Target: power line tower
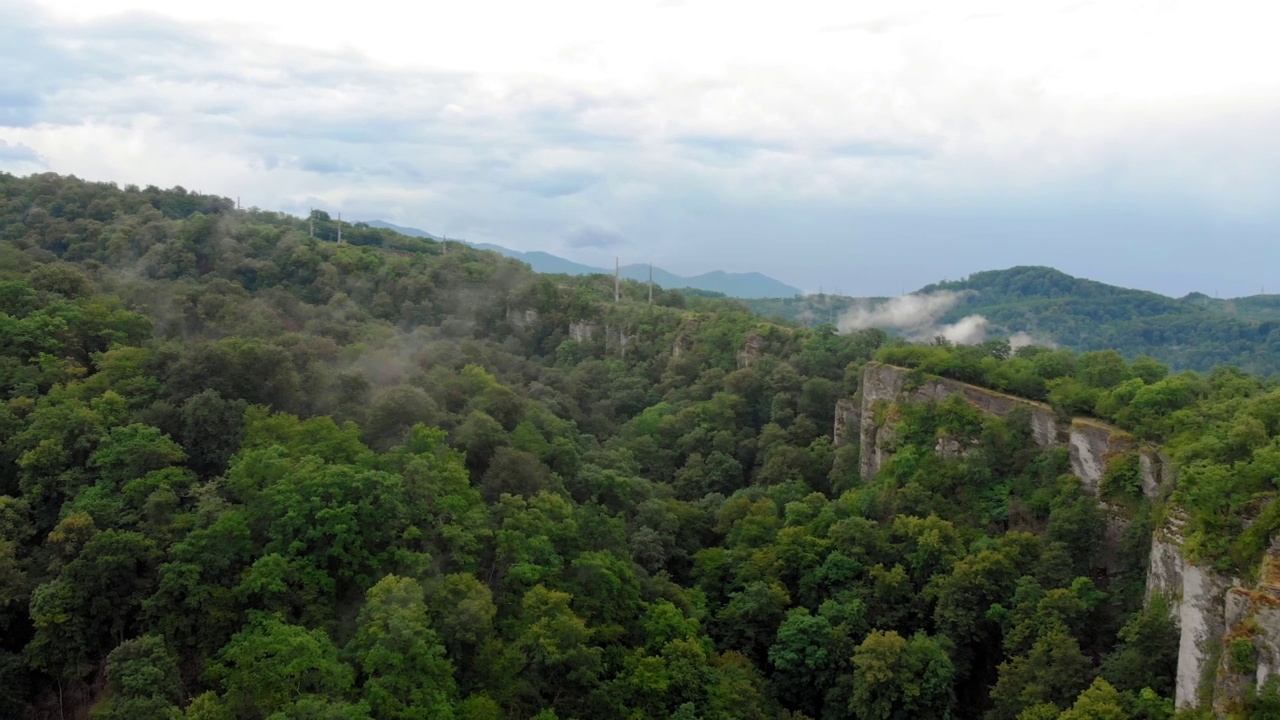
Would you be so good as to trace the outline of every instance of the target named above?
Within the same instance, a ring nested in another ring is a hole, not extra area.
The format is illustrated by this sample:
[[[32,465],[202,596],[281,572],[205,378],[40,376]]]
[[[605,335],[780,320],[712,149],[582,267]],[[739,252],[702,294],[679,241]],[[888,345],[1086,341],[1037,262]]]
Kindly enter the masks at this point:
[[[620,303],[620,260],[616,255],[615,260],[615,304]]]
[[[652,306],[653,298],[653,265],[651,261],[649,264],[648,287],[648,304]]]
[[[336,215],[338,216],[337,227],[337,241],[339,244],[343,244],[342,235],[342,223],[341,214],[340,212]]]
[[[309,231],[309,236],[314,239],[314,208],[310,208],[308,217]]]

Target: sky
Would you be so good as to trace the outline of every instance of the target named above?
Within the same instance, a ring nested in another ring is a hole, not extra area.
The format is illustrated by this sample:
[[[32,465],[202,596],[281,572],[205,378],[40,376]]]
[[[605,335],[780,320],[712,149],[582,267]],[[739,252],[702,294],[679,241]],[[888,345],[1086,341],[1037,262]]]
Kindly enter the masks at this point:
[[[50,171],[96,180],[184,187],[302,216],[313,206],[352,219],[379,219],[473,241],[550,252],[595,265],[651,261],[673,272],[759,271],[809,291],[891,296],[937,281],[1017,265],[1050,265],[1074,275],[1178,296],[1194,290],[1227,297],[1280,289],[1280,43],[1273,42],[1280,6],[1255,0],[964,0],[734,2],[727,0],[573,0],[310,4],[269,0],[178,3],[167,0],[0,0],[0,170],[17,174]]]

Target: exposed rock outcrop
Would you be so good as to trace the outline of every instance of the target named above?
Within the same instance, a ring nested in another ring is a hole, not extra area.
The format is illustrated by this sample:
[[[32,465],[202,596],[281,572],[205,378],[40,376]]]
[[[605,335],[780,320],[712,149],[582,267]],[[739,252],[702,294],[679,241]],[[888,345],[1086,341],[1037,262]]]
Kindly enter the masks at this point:
[[[859,403],[856,399],[842,398],[837,401],[834,412],[833,438],[833,444],[838,445],[843,444],[847,439],[855,438],[860,431],[861,419],[861,412]]]
[[[529,327],[537,322],[539,315],[538,311],[534,309],[525,309],[509,308],[507,311],[507,321],[516,327],[523,328]]]
[[[896,435],[889,418],[892,406],[899,403],[939,402],[959,392],[972,406],[1003,418],[1019,408],[1028,414],[1033,439],[1041,448],[1068,447],[1072,470],[1089,492],[1096,495],[1098,486],[1106,472],[1108,459],[1135,450],[1139,452],[1143,474],[1143,490],[1153,499],[1159,495],[1168,462],[1154,447],[1140,446],[1132,436],[1120,429],[1099,421],[1081,418],[1064,421],[1047,405],[953,380],[919,375],[908,370],[879,363],[869,363],[864,371],[859,412],[861,424],[860,435],[863,479],[870,480],[891,456]],[[837,424],[841,416],[837,407]],[[837,443],[843,435],[837,434]]]
[[[764,339],[758,331],[752,330],[748,334],[741,349],[738,354],[738,364],[739,368],[745,368],[749,367],[760,358],[763,352],[764,343]]]
[[[600,327],[594,323],[581,321],[569,324],[569,338],[577,342],[582,343],[591,341]]]
[[[1175,702],[1180,709],[1208,703],[1219,717],[1240,708],[1250,688],[1261,689],[1272,676],[1280,675],[1280,539],[1274,539],[1258,573],[1259,580],[1250,586],[1237,578],[1191,561],[1183,548],[1182,524],[1174,514],[1153,536],[1146,581],[1147,598],[1162,593],[1168,600],[1180,633]],[[1141,443],[1123,430],[1090,418],[1061,419],[1049,406],[963,383],[877,363],[869,363],[864,373],[860,401],[841,400],[835,408],[834,442],[856,438],[860,442],[861,472],[866,481],[875,477],[894,452],[896,440],[895,420],[899,404],[937,402],[959,393],[973,406],[1003,418],[1018,409],[1029,419],[1033,440],[1042,448],[1067,447],[1072,470],[1089,492],[1096,496],[1111,459],[1137,452],[1142,492],[1153,501],[1165,500],[1175,480],[1172,462],[1157,447]],[[1102,503],[1108,517],[1108,542],[1117,543],[1129,521],[1121,508]],[[940,440],[936,449],[943,457],[959,457],[968,451],[953,440]]]
[[[691,351],[693,347],[693,341],[691,337],[682,334],[675,339],[672,346],[672,358],[679,358]]]

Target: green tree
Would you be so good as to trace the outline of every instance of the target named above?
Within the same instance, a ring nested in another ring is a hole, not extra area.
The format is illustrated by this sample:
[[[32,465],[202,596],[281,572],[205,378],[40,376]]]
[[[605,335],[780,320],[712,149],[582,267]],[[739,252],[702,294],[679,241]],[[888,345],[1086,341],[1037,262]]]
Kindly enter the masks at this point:
[[[424,593],[420,585],[409,579],[388,575],[370,589],[358,618],[356,633],[347,647],[359,669],[359,684],[373,717],[393,719],[431,717],[446,720],[453,717],[451,699],[455,692],[452,666],[444,656],[444,650],[429,622]]]
[[[94,716],[106,720],[132,720],[136,718],[179,718],[182,714],[178,707],[182,692],[182,685],[176,658],[165,645],[163,638],[153,635],[144,636],[124,642],[108,655],[106,672],[110,694],[103,708]]]
[[[1093,676],[1092,664],[1081,651],[1078,642],[1061,628],[1041,635],[1027,655],[1018,656],[1000,665],[998,681],[990,694],[995,706],[989,716],[995,720],[1006,718],[1014,720],[1023,710],[1039,704],[1048,703],[1061,708],[1067,707],[1080,691],[1085,688]]]
[[[544,702],[571,707],[584,698],[584,691],[596,682],[602,670],[603,652],[592,644],[592,632],[584,620],[572,611],[570,594],[551,590],[539,585],[531,589],[521,601],[523,628],[518,644],[525,655],[537,689]]]
[[[834,631],[827,617],[811,615],[806,608],[796,608],[788,613],[786,619],[779,627],[776,640],[769,650],[769,660],[775,671],[774,680],[781,699],[789,706],[801,710],[811,717],[818,717],[821,713],[823,697],[834,682],[840,664],[835,656]]]
[[[325,632],[287,624],[274,615],[255,614],[250,621],[218,654],[216,660],[205,673],[208,679],[223,688],[223,699],[237,717],[258,720],[282,712],[288,717],[295,706],[313,696],[330,701],[342,701],[353,686],[353,671],[339,660],[337,650]]]
[[[893,720],[925,717],[950,718],[954,701],[952,686],[954,672],[950,659],[938,642],[919,632],[908,641],[893,631],[873,631],[857,648],[853,656],[853,671],[854,690],[849,709],[852,716],[861,720]]]
[[[59,677],[76,678],[88,672],[97,661],[137,629],[142,602],[152,591],[159,554],[153,542],[137,532],[106,530],[93,535],[74,559],[66,565],[59,577],[37,588],[32,598],[31,615],[36,632],[25,650],[34,667]]]
[[[1089,687],[1082,692],[1070,709],[1060,715],[1060,720],[1127,720],[1131,717],[1125,708],[1126,703],[1120,693],[1105,680],[1097,677]]]
[[[1149,687],[1161,696],[1171,696],[1174,688],[1180,634],[1170,615],[1169,602],[1162,594],[1153,593],[1146,608],[1130,617],[1118,634],[1121,643],[1103,662],[1099,672],[1111,685],[1122,691],[1137,692]]]

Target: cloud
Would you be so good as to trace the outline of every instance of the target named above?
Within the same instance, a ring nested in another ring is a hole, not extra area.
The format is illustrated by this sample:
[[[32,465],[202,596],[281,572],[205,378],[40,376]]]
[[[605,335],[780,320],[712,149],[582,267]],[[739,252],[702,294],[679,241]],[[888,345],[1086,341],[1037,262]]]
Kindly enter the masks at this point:
[[[583,192],[600,182],[602,178],[598,174],[584,170],[564,170],[562,171],[550,171],[522,180],[518,180],[508,183],[508,187],[528,192],[546,198],[555,198],[573,195]]]
[[[838,327],[843,332],[874,328],[898,331],[909,340],[925,342],[941,337],[954,344],[970,345],[984,342],[990,335],[991,325],[987,318],[978,314],[970,314],[953,323],[942,323],[941,319],[960,304],[970,292],[939,291],[927,294],[915,293],[891,298],[879,303],[865,301],[847,311],[839,320]],[[1029,333],[1019,331],[1008,337],[1012,350],[1031,345],[1046,347],[1057,347],[1051,339],[1035,337]]]
[[[243,198],[244,204],[304,213],[310,204],[522,249],[554,249],[576,228],[606,228],[620,237],[644,237],[654,260],[681,273],[760,270],[811,289],[838,284],[864,295],[896,293],[936,278],[1021,263],[1052,264],[1080,274],[1181,294],[1231,276],[1247,292],[1280,257],[1271,239],[1280,229],[1280,135],[1273,67],[1280,58],[1262,22],[1244,27],[1189,4],[1155,16],[1109,3],[1011,5],[984,1],[960,7],[920,0],[898,6],[804,3],[784,16],[707,0],[655,11],[653,0],[622,0],[610,9],[581,7],[575,23],[551,22],[556,12],[478,0],[422,23],[382,0],[351,16],[297,15],[268,3],[173,4],[153,0],[0,2],[0,134],[3,169],[30,171],[33,152],[43,167],[92,179],[191,187]],[[734,11],[735,32],[717,34],[727,8]],[[1185,54],[1186,37],[1200,37],[1205,53]],[[158,12],[114,13],[115,8],[149,5]],[[823,27],[858,31],[857,42]],[[1206,247],[1232,249],[1203,260]],[[647,38],[669,38],[660,53]],[[1232,254],[1258,260],[1242,269]]]
[[[892,298],[880,304],[865,302],[849,310],[841,317],[839,325],[842,332],[876,327],[898,329],[913,333],[935,327],[939,319],[958,304],[964,298],[965,294],[949,291],[940,291],[932,294],[910,294]]]
[[[10,162],[17,163],[21,162],[36,163],[41,163],[40,155],[31,147],[18,143],[11,144],[0,138],[0,162]]]
[[[989,323],[982,315],[969,315],[952,324],[940,323],[941,318],[958,305],[968,294],[949,291],[940,291],[928,294],[915,293],[892,298],[877,304],[867,301],[848,310],[839,320],[838,325],[842,333],[869,328],[877,328],[900,331],[907,338],[918,341],[927,341],[940,336],[955,344],[975,344],[985,341]]]
[[[1050,339],[1038,337],[1026,332],[1020,331],[1013,334],[1009,337],[1010,349],[1017,350],[1024,347],[1033,346],[1052,348],[1058,347],[1057,343]]]
[[[987,329],[989,324],[986,318],[980,315],[971,315],[963,318],[955,323],[939,326],[935,332],[955,344],[977,344],[982,342],[986,339]]]
[[[570,234],[566,242],[569,247],[576,248],[586,248],[607,249],[631,244],[624,237],[617,233],[600,227],[583,227]]]

